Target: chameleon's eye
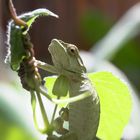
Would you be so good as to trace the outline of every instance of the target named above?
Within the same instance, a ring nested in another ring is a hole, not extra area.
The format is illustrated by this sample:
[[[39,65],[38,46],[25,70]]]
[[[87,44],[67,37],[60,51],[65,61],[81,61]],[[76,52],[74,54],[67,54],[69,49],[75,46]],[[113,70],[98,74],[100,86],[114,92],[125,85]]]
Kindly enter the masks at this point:
[[[73,46],[69,46],[68,50],[70,54],[75,55],[76,53],[76,48]]]
[[[72,48],[69,50],[73,53],[76,51],[74,50],[76,49]]]

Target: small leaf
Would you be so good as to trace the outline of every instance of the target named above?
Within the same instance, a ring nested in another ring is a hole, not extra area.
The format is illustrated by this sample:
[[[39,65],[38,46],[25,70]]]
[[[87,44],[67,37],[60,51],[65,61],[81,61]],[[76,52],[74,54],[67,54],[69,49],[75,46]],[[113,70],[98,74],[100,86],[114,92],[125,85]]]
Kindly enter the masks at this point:
[[[47,9],[41,8],[39,9],[37,9],[33,11],[23,14],[20,16],[18,17],[20,18],[24,21],[25,21],[28,26],[28,27],[23,33],[23,34],[27,34],[31,26],[35,21],[38,17],[43,16],[52,16],[58,18],[58,15],[55,14]]]
[[[52,98],[57,98],[57,96],[55,96],[52,92],[54,84],[57,78],[57,76],[49,76],[44,78],[45,84],[44,86],[47,88],[48,92],[48,93],[51,97]]]
[[[97,73],[92,73],[88,75],[96,89],[98,94],[100,98],[101,110],[101,114],[99,126],[98,130],[97,135],[100,139],[107,140],[119,140],[121,139],[124,127],[128,124],[130,117],[132,107],[132,103],[130,93],[128,88],[127,85],[111,73],[109,72],[99,72]]]

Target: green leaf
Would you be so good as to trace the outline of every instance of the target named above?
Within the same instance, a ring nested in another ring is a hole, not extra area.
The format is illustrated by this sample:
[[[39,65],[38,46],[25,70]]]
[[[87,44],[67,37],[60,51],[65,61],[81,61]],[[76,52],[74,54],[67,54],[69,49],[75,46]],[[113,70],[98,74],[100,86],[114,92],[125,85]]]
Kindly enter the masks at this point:
[[[57,96],[56,96],[52,93],[54,84],[57,78],[57,76],[48,76],[50,77],[46,77],[44,78],[45,84],[44,86],[47,88],[48,92],[48,93],[51,97],[52,98],[57,98]]]
[[[8,51],[5,61],[7,63],[9,63],[12,69],[12,70],[17,71],[19,69],[20,65],[20,64],[24,58],[25,58],[27,54],[24,48],[23,39],[22,31],[20,27],[19,26],[15,26],[12,22],[9,24],[8,37],[8,42],[7,40],[8,46]]]
[[[127,85],[122,81],[111,73],[109,72],[99,72],[95,73],[92,73],[88,74],[88,76],[97,91],[98,94],[100,98],[101,109],[101,113],[99,127],[97,134],[98,137],[104,140],[119,140],[121,139],[124,128],[128,123],[129,121],[132,108],[132,103],[131,99],[130,92]],[[47,87],[49,95],[53,98],[55,97],[56,98],[52,93],[53,86],[57,77],[48,77],[44,79],[46,80],[45,86]],[[65,97],[68,98],[68,97],[69,96]]]
[[[64,97],[68,94],[69,84],[68,80],[66,76],[60,75],[56,80],[54,84],[52,92],[53,92],[53,94],[59,97],[65,96]]]
[[[58,18],[58,15],[55,14],[47,9],[41,8],[39,9],[37,9],[33,11],[23,14],[20,16],[18,17],[20,18],[24,21],[25,21],[28,26],[28,27],[23,33],[23,34],[27,34],[31,26],[35,21],[38,17],[43,16],[52,16]]]
[[[50,16],[59,17],[50,11],[46,9],[38,9],[31,12],[25,13],[18,17],[21,19],[26,22],[28,26],[26,30],[24,32],[22,25],[21,27],[16,25],[15,24],[13,20],[9,23],[8,28],[8,38],[7,42],[8,46],[8,52],[6,57],[5,62],[10,64],[12,69],[15,71],[17,71],[19,69],[20,65],[24,58],[26,58],[28,54],[26,52],[24,46],[23,38],[28,32],[31,26],[35,20],[37,18],[41,16]]]
[[[132,107],[132,103],[131,99],[130,92],[127,85],[111,73],[109,72],[99,72],[92,74],[92,73],[88,75],[92,82],[94,84],[100,98],[101,108],[101,115],[100,119],[99,128],[97,134],[98,137],[104,140],[119,140],[121,139],[124,127],[128,124],[130,117]]]

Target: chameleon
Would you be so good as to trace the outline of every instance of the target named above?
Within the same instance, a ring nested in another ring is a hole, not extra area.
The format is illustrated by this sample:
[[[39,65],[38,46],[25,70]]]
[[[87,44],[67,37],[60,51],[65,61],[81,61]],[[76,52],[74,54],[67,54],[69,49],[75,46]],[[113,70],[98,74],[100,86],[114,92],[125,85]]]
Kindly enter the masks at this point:
[[[51,55],[53,63],[53,65],[50,65],[46,63],[36,60],[37,67],[43,69],[43,70],[47,70],[56,74],[60,76],[61,75],[65,76],[67,78],[69,85],[69,90],[68,88],[70,99],[73,98],[77,97],[86,93],[89,95],[84,98],[82,99],[69,102],[69,132],[66,134],[59,137],[56,136],[51,138],[51,137],[47,139],[50,140],[95,140],[96,138],[96,134],[98,129],[100,117],[100,101],[97,93],[89,78],[87,76],[86,72],[86,68],[79,54],[78,48],[75,45],[63,42],[63,41],[57,39],[53,39],[50,44],[48,49]]]

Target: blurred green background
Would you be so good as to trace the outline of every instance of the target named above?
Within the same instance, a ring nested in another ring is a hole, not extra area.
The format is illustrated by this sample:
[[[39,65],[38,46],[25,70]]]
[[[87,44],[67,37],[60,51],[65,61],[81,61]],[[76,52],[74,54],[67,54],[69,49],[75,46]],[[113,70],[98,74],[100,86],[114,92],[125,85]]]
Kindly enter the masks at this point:
[[[124,135],[125,139],[134,139],[140,140],[140,131],[139,127],[140,121],[139,110],[136,108],[139,108],[140,84],[140,42],[139,38],[140,26],[140,5],[139,0],[132,0],[134,1],[126,0],[122,1],[120,0],[116,0],[112,1],[108,0],[102,1],[104,0],[73,0],[69,1],[65,0],[57,1],[59,0],[41,0],[43,1],[35,0],[12,0],[15,6],[18,14],[38,8],[47,8],[55,13],[59,15],[60,19],[56,19],[49,17],[44,17],[39,19],[33,26],[30,32],[31,36],[31,39],[34,44],[37,59],[51,63],[50,56],[48,52],[47,47],[50,42],[52,38],[58,38],[67,42],[77,45],[80,50],[84,50],[83,54],[83,58],[86,64],[88,60],[84,59],[85,53],[89,56],[93,55],[97,59],[102,59],[99,64],[103,66],[102,69],[98,66],[93,67],[93,71],[97,70],[106,70],[104,67],[105,65],[104,61],[108,62],[113,68],[121,70],[125,75],[130,83],[130,89],[134,91],[133,93],[135,97],[134,101],[135,105],[134,109],[136,112],[132,118],[130,125],[126,132],[128,136]],[[34,129],[34,125],[32,119],[32,114],[30,104],[30,98],[26,91],[22,89],[18,78],[16,73],[11,71],[8,65],[4,64],[4,57],[5,59],[7,45],[5,44],[7,38],[6,34],[7,26],[10,16],[7,9],[5,0],[0,0],[0,140],[26,140],[45,139],[44,137],[40,136],[36,130]],[[105,46],[104,44],[110,39],[110,45],[106,46],[105,51],[101,51]],[[108,36],[111,30],[111,36],[115,35],[114,36],[115,40],[111,40],[113,37]],[[95,63],[90,56],[90,58],[89,63]],[[123,32],[115,36],[120,29]],[[43,72],[42,71],[42,76],[49,75]],[[112,67],[106,66],[112,72]],[[113,51],[109,51],[116,45],[116,47],[114,47]],[[118,40],[121,40],[119,44],[118,45]],[[132,6],[137,5],[134,7]]]

